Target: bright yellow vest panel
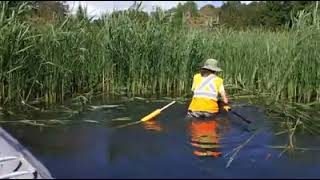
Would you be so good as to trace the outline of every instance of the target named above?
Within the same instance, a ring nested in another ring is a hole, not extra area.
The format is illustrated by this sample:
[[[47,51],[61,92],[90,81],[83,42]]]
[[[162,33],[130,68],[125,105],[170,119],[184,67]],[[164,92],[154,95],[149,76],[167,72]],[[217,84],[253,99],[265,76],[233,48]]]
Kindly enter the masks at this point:
[[[192,111],[203,111],[213,113],[215,113],[219,111],[218,102],[217,104],[217,99],[213,99],[204,97],[193,97],[191,102],[189,106],[189,110]],[[205,77],[202,77],[200,73],[194,75],[192,89],[192,91],[195,91],[197,89],[198,89]],[[212,80],[213,81],[215,92],[219,92],[220,85],[224,82],[223,81],[220,77],[215,76],[217,77]],[[205,91],[209,92],[211,91],[209,87],[205,87],[204,90]]]

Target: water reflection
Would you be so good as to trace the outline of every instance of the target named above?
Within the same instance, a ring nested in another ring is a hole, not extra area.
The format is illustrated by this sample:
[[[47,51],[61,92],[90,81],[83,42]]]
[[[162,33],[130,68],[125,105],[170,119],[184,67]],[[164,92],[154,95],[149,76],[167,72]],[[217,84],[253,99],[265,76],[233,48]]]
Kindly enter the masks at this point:
[[[156,121],[154,120],[156,119],[151,119],[151,120],[144,122],[143,123],[143,128],[147,130],[156,131],[160,132],[161,130],[162,132],[162,126]]]
[[[287,133],[279,136],[273,136],[278,130],[269,129],[270,125],[266,123],[267,119],[263,113],[255,108],[248,107],[236,109],[265,130],[253,138],[237,155],[229,168],[225,168],[230,156],[223,157],[228,153],[232,154],[232,150],[245,142],[254,132],[244,131],[246,124],[237,117],[220,114],[216,118],[205,120],[193,119],[185,121],[186,104],[177,104],[155,119],[118,129],[109,126],[113,123],[117,125],[126,123],[126,119],[122,120],[118,117],[128,117],[131,121],[138,120],[142,116],[163,105],[164,104],[152,103],[146,105],[143,101],[124,103],[124,110],[114,108],[80,113],[71,120],[75,123],[42,129],[25,125],[3,124],[6,129],[35,155],[49,170],[55,178],[89,178],[93,179],[112,178],[159,178],[235,178],[296,178],[319,178],[319,151],[300,151],[292,155],[285,153],[279,159],[278,154],[284,149],[276,149],[266,148],[266,145],[283,145],[287,143]],[[297,147],[315,147],[319,146],[320,138],[315,136],[297,136],[296,143]],[[37,117],[37,119],[61,119],[61,114],[51,115],[51,113],[46,117],[47,112],[31,113],[28,117]],[[90,119],[99,121],[98,125],[91,125],[81,120]],[[121,120],[111,121],[117,118]]]
[[[230,129],[230,125],[228,119],[224,118],[220,118],[214,117],[210,119],[190,119],[190,122],[188,126],[189,133],[190,139],[189,138],[191,147],[192,146],[193,150],[193,154],[197,156],[209,156],[218,157],[222,155],[220,142],[224,133],[225,133]]]

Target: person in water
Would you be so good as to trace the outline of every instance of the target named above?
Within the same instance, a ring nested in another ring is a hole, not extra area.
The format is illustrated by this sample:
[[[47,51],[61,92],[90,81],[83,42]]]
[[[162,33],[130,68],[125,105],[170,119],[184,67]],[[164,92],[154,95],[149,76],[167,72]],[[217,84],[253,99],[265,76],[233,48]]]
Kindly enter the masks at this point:
[[[214,59],[209,59],[205,61],[205,62],[199,73],[195,74],[193,80],[192,89],[193,93],[193,97],[189,106],[188,111],[187,117],[191,120],[189,126],[190,133],[191,137],[191,141],[190,143],[194,149],[193,154],[197,156],[212,156],[217,157],[221,155],[221,152],[217,149],[219,149],[219,140],[218,123],[215,115],[219,112],[218,97],[220,95],[224,104],[224,109],[229,112],[228,100],[223,84],[223,78],[218,77],[216,73],[223,71],[218,66],[218,61]]]
[[[229,112],[230,108],[228,105],[228,99],[224,87],[223,83],[223,79],[217,76],[217,72],[221,72],[222,70],[218,65],[218,61],[214,59],[209,59],[205,61],[203,68],[201,68],[200,73],[195,74],[193,78],[192,90],[193,92],[193,97],[189,106],[188,111],[188,116],[199,118],[207,118],[214,117],[215,113],[219,112],[218,97],[220,95],[224,104],[224,109]]]

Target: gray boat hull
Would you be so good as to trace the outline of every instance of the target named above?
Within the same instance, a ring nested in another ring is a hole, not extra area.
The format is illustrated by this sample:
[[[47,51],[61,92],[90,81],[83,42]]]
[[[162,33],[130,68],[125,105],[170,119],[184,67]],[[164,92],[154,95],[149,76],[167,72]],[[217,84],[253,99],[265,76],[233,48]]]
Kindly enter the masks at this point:
[[[49,171],[24,147],[14,138],[3,129],[0,126],[0,179],[53,179]]]

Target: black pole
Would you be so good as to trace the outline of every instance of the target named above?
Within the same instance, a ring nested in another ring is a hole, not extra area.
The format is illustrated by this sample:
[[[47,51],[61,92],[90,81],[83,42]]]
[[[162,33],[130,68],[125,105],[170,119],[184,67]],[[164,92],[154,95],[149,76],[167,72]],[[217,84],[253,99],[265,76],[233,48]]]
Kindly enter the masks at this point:
[[[244,121],[250,124],[251,122],[252,124],[252,122],[246,119],[236,112],[231,110],[230,112],[234,114],[240,118]]]
[[[245,122],[251,124],[249,123],[253,123],[252,122],[248,120],[241,115],[231,109],[232,110],[226,112],[230,112],[234,114],[242,120],[245,121]],[[222,107],[226,105],[223,101],[219,100],[218,100],[218,103],[219,109],[223,109],[224,111],[227,111]]]

